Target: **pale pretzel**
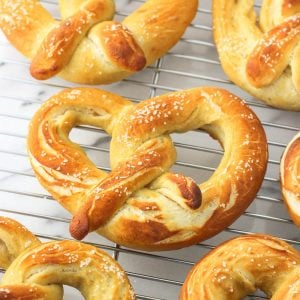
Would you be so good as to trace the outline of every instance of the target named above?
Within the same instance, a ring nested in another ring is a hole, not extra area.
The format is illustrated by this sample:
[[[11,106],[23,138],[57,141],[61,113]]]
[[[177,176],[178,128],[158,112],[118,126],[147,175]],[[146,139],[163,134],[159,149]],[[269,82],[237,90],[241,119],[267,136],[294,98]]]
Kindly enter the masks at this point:
[[[120,23],[111,20],[114,14],[114,0],[59,0],[62,22],[57,22],[37,0],[0,0],[0,26],[10,42],[22,53],[32,61],[30,69],[32,76],[38,79],[47,79],[58,73],[63,78],[70,81],[89,84],[104,84],[118,81],[151,64],[174,46],[194,17],[198,6],[198,0],[149,0],[127,17]]]
[[[180,300],[213,300],[217,299],[228,300],[233,300],[243,299],[248,294],[253,293],[256,289],[260,289],[266,293],[273,300],[297,300],[300,296],[300,253],[288,244],[278,238],[261,234],[253,234],[235,238],[220,245],[210,252],[195,265],[188,275],[181,290]]]
[[[213,0],[213,17],[214,37],[220,60],[223,68],[225,72],[232,81],[259,99],[272,106],[289,110],[300,111],[300,6],[299,1],[291,0],[264,0],[262,6],[260,17],[260,25],[257,24],[256,14],[253,8],[253,1],[245,0]]]
[[[283,198],[290,214],[293,220],[297,226],[300,226],[300,133],[298,133],[287,146],[285,150],[281,159],[280,169],[280,173],[281,187]]]
[[[14,300],[29,299],[45,299],[54,300],[63,298],[63,291],[61,286],[56,284],[65,284],[70,285],[80,290],[85,299],[114,299],[125,300],[136,299],[129,281],[125,273],[116,261],[113,260],[109,255],[93,246],[73,241],[55,241],[46,243],[42,243],[20,224],[8,218],[0,217],[0,238],[2,247],[0,249],[2,267],[8,267],[2,279],[0,286],[0,299]]]
[[[136,105],[121,97],[102,90],[81,88],[63,91],[46,102],[32,119],[28,137],[28,151],[32,166],[41,184],[67,209],[74,215],[70,229],[72,236],[81,240],[88,232],[93,230],[122,245],[150,250],[162,250],[178,248],[193,244],[210,237],[219,232],[234,221],[246,208],[254,198],[262,182],[267,162],[267,145],[263,128],[254,113],[238,98],[225,90],[214,88],[199,88],[162,95],[142,102]],[[219,166],[209,180],[198,186],[191,178],[168,172],[176,158],[176,152],[169,135],[173,132],[183,132],[201,128],[220,141],[225,151]],[[103,128],[108,133],[112,135],[110,147],[111,173],[107,174],[97,168],[80,148],[69,140],[68,135],[71,129],[79,123]]]

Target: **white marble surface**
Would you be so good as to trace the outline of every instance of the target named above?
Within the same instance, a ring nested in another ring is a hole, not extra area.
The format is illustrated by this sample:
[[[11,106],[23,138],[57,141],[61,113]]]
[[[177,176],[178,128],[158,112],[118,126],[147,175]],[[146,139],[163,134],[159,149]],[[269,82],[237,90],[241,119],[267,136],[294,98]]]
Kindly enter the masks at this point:
[[[247,211],[258,216],[244,214],[227,230],[203,244],[213,245],[237,235],[240,230],[244,232],[263,232],[300,242],[298,229],[289,221],[289,217],[281,200],[279,185],[279,160],[285,145],[296,132],[293,128],[300,128],[299,114],[268,108],[237,87],[228,82],[218,63],[212,64],[205,62],[203,58],[218,61],[211,34],[211,15],[205,11],[210,10],[210,1],[202,0],[201,9],[193,23],[203,27],[190,26],[184,37],[170,52],[174,54],[180,54],[197,57],[196,61],[169,54],[162,59],[159,73],[155,73],[155,66],[149,68],[125,81],[102,87],[130,98],[142,100],[156,94],[160,94],[171,90],[205,85],[225,87],[251,103],[251,107],[264,123],[270,147],[270,161],[265,181],[257,197]],[[9,45],[4,36],[0,34],[0,208],[0,214],[14,218],[20,221],[36,234],[44,239],[69,238],[68,223],[70,216],[57,202],[53,200],[39,184],[33,175],[26,153],[26,137],[29,120],[40,104],[50,96],[66,87],[77,86],[56,78],[43,82],[38,82],[31,78],[28,72],[28,61]],[[119,261],[126,271],[136,273],[130,279],[137,293],[146,297],[140,299],[177,299],[181,284],[192,264],[208,251],[205,247],[197,245],[185,249],[160,253],[145,254],[129,250],[109,251],[112,255],[117,253]],[[203,166],[199,168],[174,166],[174,170],[182,172],[201,182],[212,174],[204,168],[216,167],[221,159],[221,155],[204,151],[197,151],[178,148],[178,161]],[[76,129],[70,134],[73,140],[85,145],[109,148],[109,137],[102,133]],[[174,140],[182,143],[215,149],[220,149],[219,145],[205,134],[198,132],[190,132],[183,135],[174,135]],[[88,150],[89,157],[99,166],[109,167],[108,154],[100,150]],[[114,244],[95,234],[91,234],[85,241],[96,243],[107,249],[115,250]],[[135,0],[127,4],[125,0],[118,3],[118,11],[127,12],[141,4]],[[55,0],[48,0],[42,3],[58,18],[59,14]],[[72,289],[66,289],[65,299],[81,299],[80,295]],[[269,125],[269,123],[280,125],[279,127]],[[167,260],[161,257],[172,258]],[[267,218],[272,216],[274,220]]]

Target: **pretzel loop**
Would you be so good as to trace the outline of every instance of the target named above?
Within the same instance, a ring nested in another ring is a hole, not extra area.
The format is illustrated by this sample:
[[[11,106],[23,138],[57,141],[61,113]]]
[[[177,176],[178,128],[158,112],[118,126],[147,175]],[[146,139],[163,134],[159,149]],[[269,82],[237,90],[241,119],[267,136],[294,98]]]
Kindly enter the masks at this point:
[[[32,120],[28,140],[28,150],[32,165],[42,185],[66,208],[74,214],[70,229],[72,235],[80,240],[90,231],[96,230],[112,240],[131,247],[147,249],[171,249],[189,245],[213,235],[231,223],[252,201],[262,181],[265,170],[267,157],[267,147],[264,132],[255,114],[233,95],[223,90],[212,88],[195,88],[195,89],[164,95],[133,105],[128,101],[111,93],[94,89],[75,89],[62,92],[45,103]],[[176,159],[176,153],[169,134],[175,132],[183,132],[202,128],[218,139],[224,148],[224,156],[219,166],[209,180],[199,185],[192,179],[183,175],[168,172]],[[101,127],[112,136],[110,147],[110,157],[112,170],[109,174],[97,169],[80,148],[69,140],[68,135],[72,127],[78,124],[85,124]]]
[[[299,43],[300,37],[300,13],[282,22],[279,26],[275,27],[265,34],[263,38],[258,43],[250,55],[246,66],[246,70],[249,81],[256,87],[261,87],[269,85],[277,79],[287,67],[290,62],[291,57],[295,47]],[[300,92],[300,86],[296,85],[298,92]],[[293,57],[291,62],[293,65]]]
[[[42,244],[37,238],[19,223],[8,218],[0,217],[0,239],[2,247],[0,247],[1,263],[1,267],[7,268],[0,285],[0,299],[14,300],[19,299],[63,299],[63,290],[60,284],[66,284],[74,287],[80,290],[85,299],[107,299],[134,300],[135,296],[129,281],[125,273],[119,265],[108,255],[99,249],[92,246],[77,242],[71,241],[56,241]]]
[[[2,285],[0,291],[5,295],[5,289],[10,289],[11,286],[12,293],[18,290],[20,285],[32,287],[33,291],[39,290],[41,285],[48,299],[60,299],[50,291],[49,286],[58,283],[72,286],[80,290],[85,299],[127,299],[125,300],[136,299],[125,273],[118,264],[111,257],[95,247],[72,241],[61,241],[59,242],[49,242],[33,248],[20,254],[7,270],[2,280]],[[34,299],[40,299],[38,294]],[[26,287],[22,292],[27,293]]]
[[[29,231],[23,226],[14,220],[0,216],[0,267],[6,269],[11,265],[20,254],[27,251],[33,247],[41,245],[41,242]],[[28,299],[63,299],[63,291],[61,286],[52,284],[48,286],[41,286],[34,284],[21,284],[11,285],[9,281],[9,285],[0,285],[0,300],[8,299],[6,300],[25,299],[24,296]]]
[[[76,48],[85,36],[89,29],[97,23],[109,20],[113,17],[114,11],[114,2],[110,0],[90,0],[88,1],[81,1],[82,3],[74,15],[69,17],[56,25],[48,34],[42,43],[39,49],[33,58],[32,63],[30,67],[31,75],[38,79],[47,79],[60,72],[63,68],[70,60]]]
[[[218,246],[197,263],[189,273],[182,288],[180,298],[181,300],[208,299],[243,299],[246,295],[255,292],[257,288],[262,290],[273,300],[287,299],[286,300],[298,299],[300,294],[300,256],[299,252],[288,244],[275,237],[265,235],[253,234],[246,236],[242,236],[229,241]]]
[[[32,61],[30,68],[31,75],[38,79],[47,79],[57,74],[63,78],[70,81],[87,84],[104,84],[118,81],[151,64],[174,46],[192,20],[196,13],[198,4],[197,0],[148,0],[120,23],[111,20],[115,9],[113,0],[60,0],[60,7],[62,18],[61,22],[56,21],[41,4],[38,0],[0,0],[0,26],[7,38],[15,47]]]
[[[281,187],[283,198],[291,216],[296,225],[300,227],[300,210],[299,206],[300,202],[300,133],[297,133],[293,139],[289,142],[282,156],[280,164],[280,175]]]
[[[299,42],[300,36],[300,6],[298,1],[288,0],[264,0],[261,7],[259,23],[253,5],[254,1],[240,0],[236,1],[214,0],[213,5],[214,37],[222,65],[226,73],[232,81],[256,97],[273,106],[289,110],[300,111],[300,79],[299,64],[300,46]]]

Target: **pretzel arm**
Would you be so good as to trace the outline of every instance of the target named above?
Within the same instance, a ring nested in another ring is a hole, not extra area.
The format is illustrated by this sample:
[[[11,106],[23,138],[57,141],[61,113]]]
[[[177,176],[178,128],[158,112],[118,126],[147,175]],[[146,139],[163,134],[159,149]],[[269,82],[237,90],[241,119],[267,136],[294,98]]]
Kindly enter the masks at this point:
[[[105,299],[128,300],[135,299],[134,293],[123,269],[109,255],[97,248],[86,244],[72,241],[48,242],[24,252],[14,261],[4,275],[1,283],[5,286],[11,286],[23,284],[30,285],[35,285],[41,288],[48,288],[57,283],[70,285],[80,290],[85,299]],[[54,294],[51,291],[47,299],[56,299]]]
[[[58,196],[66,208],[73,207],[72,211],[74,212],[83,205],[85,190],[97,185],[107,174],[100,170],[92,163],[83,150],[69,139],[69,132],[77,125],[82,124],[101,127],[110,132],[113,121],[113,116],[120,114],[129,103],[124,99],[107,92],[95,90],[80,89],[76,89],[71,92],[67,90],[57,97],[53,97],[51,101],[44,105],[32,121],[30,128],[30,137],[28,140],[28,151],[31,163],[37,171],[37,175],[42,184],[46,187],[48,191]]]
[[[300,34],[300,14],[297,14],[269,31],[258,43],[250,55],[246,67],[247,76],[250,82],[256,87],[262,87],[270,84],[279,77],[287,66],[288,66],[291,54],[295,46],[299,42]]]
[[[0,267],[7,268],[11,263],[21,252],[30,247],[34,245],[40,244],[39,240],[29,231],[23,226],[17,222],[9,218],[0,217]]]
[[[30,68],[31,75],[38,79],[47,79],[59,73],[68,63],[72,57],[73,53],[88,31],[96,23],[111,19],[114,13],[114,2],[110,0],[90,0],[85,2],[73,16],[64,20],[52,29],[46,37],[40,47],[33,59]]]
[[[0,300],[37,300],[51,300],[55,299],[56,300],[63,299],[62,290],[58,289],[53,289],[53,286],[46,287],[34,284],[15,284],[13,285],[1,285],[0,290]]]
[[[86,204],[74,216],[70,225],[70,231],[72,236],[77,239],[81,239],[91,231],[95,230],[104,225],[111,217],[124,203],[134,192],[145,186],[162,174],[173,164],[176,156],[175,150],[169,137],[164,137],[156,138],[148,141],[139,148],[136,153],[129,159],[119,164],[98,186],[94,188],[88,196]]]
[[[208,300],[221,299],[225,300],[236,299],[234,300],[243,299],[247,294],[252,293],[258,288],[262,290],[270,297],[277,294],[273,299],[295,299],[292,292],[299,284],[299,272],[300,256],[298,251],[279,239],[271,236],[260,234],[253,234],[235,238],[220,245],[210,252],[194,266],[188,275],[181,291],[180,300],[193,300],[204,299]],[[284,293],[284,297],[280,298],[281,290],[285,290],[290,290],[290,298]]]

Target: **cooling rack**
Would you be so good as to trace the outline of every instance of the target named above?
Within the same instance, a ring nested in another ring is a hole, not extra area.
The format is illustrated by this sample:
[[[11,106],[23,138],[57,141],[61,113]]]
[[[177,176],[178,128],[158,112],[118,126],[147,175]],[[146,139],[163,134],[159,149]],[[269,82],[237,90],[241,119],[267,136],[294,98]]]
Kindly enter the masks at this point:
[[[282,202],[279,186],[279,160],[288,141],[300,130],[299,113],[287,112],[269,107],[255,99],[232,84],[222,72],[212,38],[211,9],[210,1],[202,0],[195,18],[178,44],[167,54],[145,70],[119,83],[101,87],[117,93],[136,102],[157,95],[171,91],[199,86],[219,86],[227,89],[244,99],[255,112],[261,120],[267,135],[270,155],[267,172],[262,186],[254,202],[237,221],[215,237],[197,245],[180,250],[164,252],[146,252],[129,249],[113,243],[95,234],[90,234],[85,242],[91,243],[111,254],[125,269],[140,300],[177,299],[182,284],[187,273],[195,262],[216,245],[232,237],[253,232],[261,232],[276,235],[296,247],[300,246],[299,230],[292,223]],[[77,86],[56,78],[43,82],[35,81],[28,73],[28,61],[8,44],[4,36],[0,33],[0,210],[0,214],[14,218],[21,222],[43,240],[52,240],[69,239],[68,224],[71,217],[38,183],[31,169],[26,152],[26,139],[28,124],[31,117],[43,101],[64,88]],[[223,153],[221,147],[205,133],[200,131],[192,131],[185,134],[173,134],[178,156],[174,171],[184,173],[199,182],[206,181],[218,165]],[[71,132],[71,139],[81,145],[86,151],[89,157],[102,169],[109,171],[109,136],[101,130],[89,127],[80,126]],[[117,5],[117,19],[121,19],[142,3],[144,0],[118,0]],[[44,0],[40,2],[59,19],[57,0]],[[82,299],[78,292],[71,288],[66,288],[65,299]],[[248,299],[266,299],[263,294],[257,293]],[[256,9],[260,7],[257,2]]]

